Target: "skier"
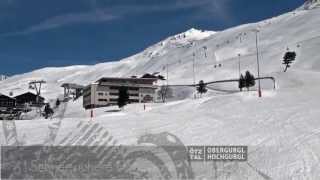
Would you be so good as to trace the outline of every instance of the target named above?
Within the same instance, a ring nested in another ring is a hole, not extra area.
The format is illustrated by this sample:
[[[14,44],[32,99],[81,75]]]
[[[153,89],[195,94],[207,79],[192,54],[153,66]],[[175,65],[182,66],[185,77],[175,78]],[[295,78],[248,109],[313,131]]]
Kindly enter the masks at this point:
[[[45,105],[44,112],[45,119],[49,119],[47,118],[52,115],[54,113],[52,109],[53,108],[51,108],[49,103],[48,103]]]

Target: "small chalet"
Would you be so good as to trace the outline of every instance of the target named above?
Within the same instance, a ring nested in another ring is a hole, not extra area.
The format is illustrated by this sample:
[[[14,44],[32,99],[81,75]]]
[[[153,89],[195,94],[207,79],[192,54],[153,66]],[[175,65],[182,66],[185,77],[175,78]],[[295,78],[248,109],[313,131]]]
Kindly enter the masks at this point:
[[[15,97],[17,105],[23,105],[27,104],[32,105],[36,105],[43,104],[45,99],[42,97],[40,96],[38,97],[36,94],[29,92],[22,94]],[[39,98],[39,101],[37,103],[37,98]]]
[[[0,107],[1,109],[14,108],[16,104],[16,100],[15,99],[8,96],[4,95],[0,93]]]

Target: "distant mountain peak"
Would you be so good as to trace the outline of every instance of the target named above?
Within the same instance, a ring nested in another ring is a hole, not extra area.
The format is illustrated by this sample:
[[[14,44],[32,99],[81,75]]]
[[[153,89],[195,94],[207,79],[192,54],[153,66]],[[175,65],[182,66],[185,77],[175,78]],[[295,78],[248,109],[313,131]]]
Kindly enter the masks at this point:
[[[191,33],[189,34],[194,33],[198,33],[205,32],[203,30],[195,29],[196,28],[192,28],[188,30],[184,33]]]
[[[200,30],[193,28],[192,28],[188,30],[187,31],[176,35],[171,38],[171,40],[200,40],[208,37],[216,33],[217,32],[212,31],[208,31]]]
[[[215,31],[210,31],[200,30],[193,28],[190,29],[186,31],[172,36],[154,45],[149,47],[144,53],[144,55],[152,58],[160,56],[166,54],[168,49],[173,48],[192,47],[196,41],[199,41],[207,38],[216,33]]]

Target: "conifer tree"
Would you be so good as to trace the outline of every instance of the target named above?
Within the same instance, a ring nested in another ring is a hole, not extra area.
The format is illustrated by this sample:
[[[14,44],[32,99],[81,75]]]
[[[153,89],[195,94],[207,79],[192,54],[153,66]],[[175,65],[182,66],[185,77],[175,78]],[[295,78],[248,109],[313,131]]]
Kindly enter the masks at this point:
[[[283,64],[285,65],[285,69],[284,71],[285,73],[290,66],[290,64],[292,64],[296,57],[296,53],[294,52],[286,52],[286,53],[283,58]]]
[[[119,89],[118,105],[119,108],[123,108],[129,101],[129,97],[128,88],[123,86],[122,85]]]
[[[201,95],[207,92],[206,84],[205,84],[203,80],[202,80],[200,81],[199,82],[199,86],[197,88],[198,93],[202,94]]]
[[[245,81],[245,86],[249,92],[250,87],[256,86],[255,85],[255,79],[253,75],[248,71],[246,71],[245,78],[244,77]]]
[[[240,90],[241,92],[242,90],[242,89],[246,87],[246,81],[243,75],[241,73],[239,80],[239,86],[238,86]]]

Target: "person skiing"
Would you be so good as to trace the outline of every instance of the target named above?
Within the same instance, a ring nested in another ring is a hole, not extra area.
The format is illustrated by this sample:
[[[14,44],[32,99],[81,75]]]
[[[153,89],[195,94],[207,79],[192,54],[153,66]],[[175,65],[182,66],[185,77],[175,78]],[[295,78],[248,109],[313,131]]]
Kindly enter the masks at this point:
[[[56,107],[59,107],[60,105],[60,100],[58,98],[56,101]]]
[[[53,108],[51,108],[49,103],[48,102],[45,106],[44,111],[45,119],[49,119],[47,118],[52,115],[54,113],[52,109]]]

